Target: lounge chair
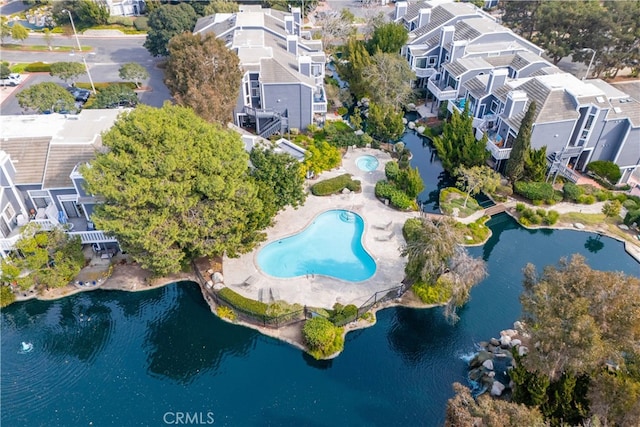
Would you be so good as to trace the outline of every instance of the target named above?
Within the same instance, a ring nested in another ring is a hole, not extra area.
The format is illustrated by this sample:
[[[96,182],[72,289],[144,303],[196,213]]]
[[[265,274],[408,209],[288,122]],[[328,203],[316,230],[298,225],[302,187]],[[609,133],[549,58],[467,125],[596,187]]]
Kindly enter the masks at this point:
[[[394,222],[390,221],[388,223],[380,225],[374,225],[373,227],[377,229],[384,230],[389,230]]]
[[[380,236],[376,236],[374,239],[378,241],[388,241],[396,234],[393,231],[387,235]]]

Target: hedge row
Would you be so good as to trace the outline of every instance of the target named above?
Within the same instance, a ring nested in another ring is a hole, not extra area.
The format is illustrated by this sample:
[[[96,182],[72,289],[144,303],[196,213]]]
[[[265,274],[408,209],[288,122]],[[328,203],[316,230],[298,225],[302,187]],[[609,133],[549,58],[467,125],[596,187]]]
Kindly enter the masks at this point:
[[[219,291],[217,295],[235,308],[248,313],[251,314],[262,317],[267,317],[266,310],[267,312],[268,305],[260,301],[249,299],[235,292],[226,286]]]
[[[353,180],[350,174],[344,174],[339,176],[319,182],[312,186],[311,189],[312,194],[319,196],[323,196],[340,193],[346,188],[353,192],[361,192],[361,182],[357,180]]]
[[[105,89],[113,85],[123,85],[128,87],[132,89],[136,89],[135,83],[131,82],[97,82],[93,84],[97,92]],[[91,84],[84,82],[79,82],[75,84],[76,87],[89,90],[92,90]]]
[[[526,226],[531,225],[540,225],[538,224],[554,225],[558,221],[559,217],[559,213],[553,210],[547,211],[543,209],[538,209],[534,210],[529,208],[526,208],[524,204],[518,203],[516,206],[516,210],[521,214],[519,220],[521,224]]]
[[[406,193],[398,189],[397,189],[395,185],[385,180],[377,181],[375,188],[375,192],[376,196],[382,199],[387,199],[390,201],[391,205],[399,209],[404,210],[411,208],[414,202]]]

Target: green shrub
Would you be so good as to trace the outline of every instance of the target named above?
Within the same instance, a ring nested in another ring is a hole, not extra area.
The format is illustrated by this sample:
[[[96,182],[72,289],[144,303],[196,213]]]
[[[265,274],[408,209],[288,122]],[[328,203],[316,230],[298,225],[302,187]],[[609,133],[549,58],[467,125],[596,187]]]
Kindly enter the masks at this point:
[[[527,208],[522,211],[522,216],[526,218],[530,218],[533,214],[534,216],[534,212],[532,209],[528,208]]]
[[[134,25],[134,19],[130,17],[120,16],[110,16],[107,21],[108,24],[114,25],[121,25],[127,27],[133,27]]]
[[[529,220],[531,224],[533,224],[537,225],[542,223],[543,217],[537,214],[537,213],[535,214],[534,214],[530,217],[527,219]]]
[[[412,207],[414,203],[413,199],[412,199],[407,195],[403,192],[399,190],[395,190],[391,195],[390,202],[393,206],[401,210],[406,210]]]
[[[625,209],[630,210],[634,210],[638,208],[639,207],[634,200],[628,199],[629,200],[625,200],[622,205]]]
[[[584,194],[584,190],[580,187],[573,183],[569,182],[564,184],[563,189],[564,199],[571,202],[577,202],[580,196]]]
[[[375,189],[375,193],[376,197],[383,199],[390,199],[392,194],[396,189],[394,185],[389,182],[385,180],[381,180],[376,183]]]
[[[563,192],[560,190],[554,190],[554,194],[553,199],[554,202],[559,202],[563,201],[564,197]]]
[[[218,296],[235,308],[244,312],[261,317],[265,317],[268,306],[263,302],[247,298],[239,294],[227,287],[225,287],[218,291]]]
[[[615,196],[611,191],[605,190],[599,190],[595,191],[594,195],[597,199],[600,202],[609,200],[615,197]]]
[[[519,220],[520,224],[522,224],[524,226],[529,226],[531,224],[529,220],[525,217],[520,217]]]
[[[123,85],[128,87],[131,89],[136,89],[135,83],[131,82],[94,82],[94,86],[97,92],[101,91],[111,86],[116,85]],[[74,85],[79,88],[90,90],[92,89],[90,83],[78,82]]]
[[[386,163],[385,168],[385,174],[387,178],[389,181],[393,181],[397,179],[400,172],[400,169],[398,163],[394,161],[390,161]]]
[[[544,204],[545,200],[544,200],[534,199],[536,200],[532,200],[532,204],[535,206],[540,206]]]
[[[429,285],[424,282],[417,282],[411,288],[415,295],[425,304],[442,304],[447,302],[452,296],[451,288],[446,281],[439,278],[434,285]]]
[[[554,225],[558,220],[560,215],[557,211],[553,210],[549,210],[551,211],[548,211],[546,217],[544,218],[544,222],[549,225]]]
[[[51,71],[50,64],[41,62],[34,62],[29,64],[23,69],[27,72],[49,72]]]
[[[520,195],[532,201],[539,200],[539,201],[553,199],[554,193],[552,185],[548,183],[544,182],[529,182],[519,181],[515,183],[515,192]]]
[[[344,339],[342,335],[342,328],[336,327],[327,319],[323,317],[315,317],[306,321],[302,329],[303,337],[309,349],[309,353],[317,359],[329,356],[339,351],[341,351],[344,345]]]
[[[577,202],[583,204],[591,204],[595,203],[596,199],[593,195],[588,194],[583,194],[578,198]]]
[[[607,179],[609,183],[613,184],[617,183],[620,179],[622,175],[620,169],[618,165],[611,161],[598,160],[590,163],[586,166],[587,171],[591,172],[600,177]]]
[[[635,209],[637,210],[628,211],[623,221],[626,225],[630,226],[635,223],[640,225],[640,209]]]
[[[522,213],[525,209],[525,204],[523,203],[518,202],[517,204],[516,202],[516,211],[520,213]]]
[[[5,307],[14,302],[16,298],[14,293],[11,290],[9,286],[4,285],[0,285],[0,308]]]
[[[149,28],[148,23],[148,18],[144,17],[138,17],[134,20],[133,24],[136,30],[141,31],[148,31]]]
[[[546,210],[542,209],[537,209],[536,212],[537,215],[541,217],[545,217],[547,213]]]
[[[342,106],[337,109],[337,114],[341,116],[343,116],[348,113],[348,109],[346,107]]]
[[[329,320],[336,326],[341,326],[357,319],[358,309],[355,305],[351,304],[344,306],[336,304],[332,315]]]
[[[360,192],[361,188],[361,181],[353,180],[350,174],[344,174],[339,176],[322,181],[315,184],[311,187],[312,194],[319,196],[323,196],[340,193],[346,188],[353,192]]]

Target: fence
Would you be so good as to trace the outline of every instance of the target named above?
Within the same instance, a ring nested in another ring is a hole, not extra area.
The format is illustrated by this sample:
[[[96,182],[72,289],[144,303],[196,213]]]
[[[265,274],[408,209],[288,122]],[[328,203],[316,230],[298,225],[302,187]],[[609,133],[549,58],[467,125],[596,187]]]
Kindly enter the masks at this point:
[[[205,291],[215,302],[218,306],[224,306],[232,309],[239,320],[256,325],[277,329],[289,325],[300,322],[315,316],[320,316],[327,317],[322,314],[316,312],[306,306],[299,310],[276,316],[263,315],[245,310],[237,306],[206,285],[207,282],[194,262],[193,268]],[[401,285],[381,291],[376,292],[359,307],[354,315],[345,318],[333,323],[337,326],[343,326],[356,320],[377,304],[394,299],[399,298],[411,286],[406,284]]]

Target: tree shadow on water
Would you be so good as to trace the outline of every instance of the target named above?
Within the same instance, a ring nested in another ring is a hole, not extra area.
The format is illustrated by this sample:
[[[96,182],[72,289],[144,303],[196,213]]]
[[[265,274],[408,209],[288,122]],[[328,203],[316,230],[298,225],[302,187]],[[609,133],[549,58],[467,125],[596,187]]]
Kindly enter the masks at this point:
[[[207,371],[216,371],[225,357],[244,357],[253,346],[258,333],[250,329],[224,322],[211,313],[209,307],[203,299],[200,289],[196,284],[180,284],[180,286],[173,286],[169,289],[176,294],[173,304],[160,316],[149,324],[146,339],[148,371],[154,376],[165,377],[182,384],[189,384],[199,375]]]
[[[604,242],[601,241],[601,235],[597,235],[597,237],[590,236],[588,237],[584,246],[588,251],[592,253],[596,253],[604,248]]]

